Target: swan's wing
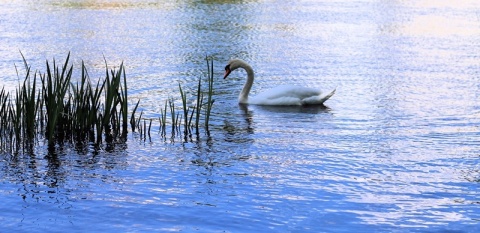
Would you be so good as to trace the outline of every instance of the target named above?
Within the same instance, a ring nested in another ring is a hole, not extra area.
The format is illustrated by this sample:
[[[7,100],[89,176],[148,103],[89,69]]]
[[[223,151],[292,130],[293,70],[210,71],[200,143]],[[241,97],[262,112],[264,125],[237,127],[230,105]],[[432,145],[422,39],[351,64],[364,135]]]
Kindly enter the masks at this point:
[[[280,97],[268,99],[263,98],[259,98],[259,96],[256,96],[248,100],[249,105],[250,104],[261,105],[280,106],[299,106],[301,105],[301,101],[299,98],[295,97],[282,96]]]
[[[321,91],[314,88],[294,86],[279,86],[261,93],[249,99],[249,103],[253,104],[264,105],[317,105],[322,104],[332,96],[335,92],[335,90],[325,96],[321,97]]]
[[[278,86],[276,87],[263,92],[256,95],[255,98],[262,99],[271,99],[282,98],[286,97],[293,98],[302,99],[313,96],[319,96],[321,93],[321,91],[317,89],[313,88],[297,86],[287,85],[281,85],[283,86]]]

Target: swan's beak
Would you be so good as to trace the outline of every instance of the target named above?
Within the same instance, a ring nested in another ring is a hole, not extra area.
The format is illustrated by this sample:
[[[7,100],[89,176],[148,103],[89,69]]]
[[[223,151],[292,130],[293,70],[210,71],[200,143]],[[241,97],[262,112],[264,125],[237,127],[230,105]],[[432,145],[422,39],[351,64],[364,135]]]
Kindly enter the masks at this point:
[[[224,79],[228,77],[227,76],[231,73],[231,70],[230,69],[226,67],[224,75]]]

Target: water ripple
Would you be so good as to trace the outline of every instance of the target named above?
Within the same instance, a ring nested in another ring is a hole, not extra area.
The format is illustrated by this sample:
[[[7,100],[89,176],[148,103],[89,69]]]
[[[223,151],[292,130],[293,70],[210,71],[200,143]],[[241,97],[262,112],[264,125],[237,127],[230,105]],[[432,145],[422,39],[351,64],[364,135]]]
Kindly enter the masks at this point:
[[[205,55],[214,58],[215,100],[210,133],[186,140],[180,136],[163,138],[155,131],[147,141],[135,133],[130,134],[127,143],[102,147],[65,145],[53,153],[41,144],[33,154],[0,155],[0,190],[2,230],[9,231],[150,231],[339,232],[436,232],[441,231],[478,232],[480,218],[478,192],[480,170],[478,165],[479,133],[479,58],[477,1],[463,0],[450,4],[445,1],[337,1],[333,2],[305,1],[171,1],[167,2],[122,0],[118,1],[13,1],[1,3],[0,27],[0,81],[9,91],[14,90],[18,82],[14,64],[21,65],[20,49],[34,69],[42,70],[46,59],[61,59],[71,50],[75,68],[84,58],[93,78],[102,77],[104,70],[104,57],[112,67],[125,61],[132,104],[141,99],[141,109],[147,118],[157,118],[167,98],[178,96],[178,83],[191,93],[200,79],[205,80]],[[242,106],[237,104],[237,97],[247,75],[241,71],[232,73],[228,80],[223,80],[223,69],[228,59],[237,57],[246,60],[255,68],[256,79],[252,95],[276,85],[301,85],[338,90],[324,107],[288,107]]]

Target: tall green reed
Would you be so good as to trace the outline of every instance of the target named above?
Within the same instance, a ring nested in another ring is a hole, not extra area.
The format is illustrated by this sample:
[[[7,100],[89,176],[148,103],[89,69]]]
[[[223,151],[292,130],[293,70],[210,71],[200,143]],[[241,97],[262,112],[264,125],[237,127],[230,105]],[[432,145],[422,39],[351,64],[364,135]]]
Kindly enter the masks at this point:
[[[53,69],[47,60],[46,65],[47,69],[46,74],[40,75],[42,86],[43,99],[45,104],[46,114],[46,137],[50,145],[55,144],[54,137],[63,137],[65,132],[63,127],[67,116],[64,113],[65,99],[72,75],[73,70],[73,66],[68,67],[70,55],[69,53],[62,68],[56,65],[55,59],[53,62]]]
[[[190,130],[189,131],[190,127],[188,123],[188,114],[190,110],[191,109],[187,106],[187,102],[186,93],[185,94],[180,84],[179,82],[178,87],[179,85],[179,90],[181,98],[184,116],[183,118],[184,122],[184,135],[185,135],[189,134]]]
[[[143,110],[137,120],[135,116],[140,100],[136,104],[132,111],[129,119],[127,79],[123,63],[116,69],[109,69],[105,60],[105,78],[93,83],[85,65],[82,60],[80,76],[74,77],[69,53],[63,63],[58,64],[54,59],[52,63],[46,61],[46,71],[42,73],[38,71],[33,72],[22,53],[25,76],[13,95],[3,88],[0,91],[0,152],[11,152],[20,150],[43,136],[49,146],[66,141],[78,143],[94,143],[98,146],[104,142],[125,141],[127,135],[129,121],[132,131],[139,129],[143,137],[150,136],[152,118],[147,126],[146,120],[141,124]],[[213,103],[213,61],[207,57],[207,91],[202,90],[202,77],[198,80],[196,92],[190,93],[179,84],[179,89],[182,105],[175,105],[175,99],[171,97],[166,101],[159,118],[161,136],[166,137],[167,123],[170,122],[172,137],[180,135],[182,123],[185,140],[192,135],[193,128],[198,138],[201,118],[205,120],[204,127],[209,134],[209,121]],[[189,95],[197,99],[194,104],[188,103]],[[17,76],[21,77],[17,69]]]
[[[207,57],[206,56],[207,68],[208,72],[207,75],[208,81],[208,85],[207,100],[205,112],[205,128],[208,133],[209,131],[209,123],[211,112],[213,106],[214,100],[212,99],[213,95],[213,81],[214,77],[213,64],[213,60],[212,60]]]
[[[92,85],[85,65],[82,61],[81,75],[73,83],[73,67],[70,63],[70,52],[62,65],[53,60],[53,66],[47,59],[45,73],[33,72],[22,54],[25,72],[24,80],[20,83],[13,96],[8,93],[3,87],[0,92],[0,139],[2,151],[21,147],[20,143],[24,143],[38,138],[39,134],[43,134],[49,146],[52,146],[59,142],[66,141],[86,141],[101,144],[105,134],[107,141],[122,140],[126,137],[128,124],[128,101],[125,70],[123,63],[116,69],[109,69],[106,64],[106,79],[99,79],[96,85]],[[139,106],[137,102],[134,111]],[[40,81],[36,80],[39,75]]]

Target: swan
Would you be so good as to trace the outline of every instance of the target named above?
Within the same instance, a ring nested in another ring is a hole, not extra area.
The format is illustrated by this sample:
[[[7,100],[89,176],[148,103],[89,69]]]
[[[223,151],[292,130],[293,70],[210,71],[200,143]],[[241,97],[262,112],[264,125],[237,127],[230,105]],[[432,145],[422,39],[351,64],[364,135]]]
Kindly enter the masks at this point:
[[[252,67],[244,61],[239,59],[234,59],[229,61],[225,67],[224,80],[233,71],[239,68],[243,68],[247,73],[247,80],[238,98],[240,104],[270,105],[284,106],[317,105],[321,105],[332,96],[333,96],[336,90],[336,88],[327,95],[323,96],[320,90],[314,88],[297,86],[285,85],[276,87],[259,94],[253,97],[249,98],[249,94],[254,80],[254,73]]]

